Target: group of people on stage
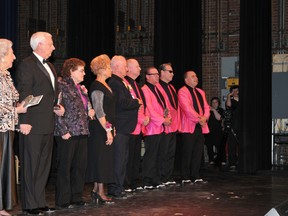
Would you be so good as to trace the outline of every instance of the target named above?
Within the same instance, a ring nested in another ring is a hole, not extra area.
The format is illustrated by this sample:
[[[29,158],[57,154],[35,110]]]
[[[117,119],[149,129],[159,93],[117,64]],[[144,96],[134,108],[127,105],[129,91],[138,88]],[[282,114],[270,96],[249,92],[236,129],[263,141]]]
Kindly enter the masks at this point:
[[[64,62],[61,73],[61,79],[57,79],[57,74],[52,64],[47,60],[55,48],[53,44],[52,35],[46,32],[36,32],[31,36],[30,43],[33,53],[22,61],[16,68],[16,83],[15,87],[8,71],[15,59],[12,47],[12,42],[6,39],[0,39],[0,136],[0,215],[11,215],[5,210],[10,210],[16,201],[14,161],[12,144],[14,130],[19,130],[19,149],[21,180],[21,203],[23,211],[28,214],[35,215],[56,210],[46,206],[45,189],[49,174],[54,140],[56,140],[57,168],[55,203],[57,209],[69,209],[88,205],[82,198],[85,182],[94,182],[90,197],[96,203],[113,204],[115,199],[127,199],[127,191],[159,188],[176,184],[173,175],[176,146],[176,134],[181,133],[182,140],[181,149],[181,167],[182,183],[201,183],[206,182],[201,178],[200,169],[204,145],[204,134],[209,133],[207,122],[210,115],[210,108],[203,90],[197,87],[198,79],[194,71],[184,72],[184,86],[177,91],[171,83],[174,73],[171,63],[160,64],[159,68],[150,67],[145,70],[146,83],[141,87],[136,81],[140,74],[141,68],[136,59],[127,59],[123,56],[115,55],[111,59],[105,53],[96,57],[90,63],[91,72],[96,76],[88,90],[81,84],[85,75],[85,62],[77,58],[69,58]],[[27,108],[23,100],[30,95],[36,96],[43,95],[41,102],[37,105]],[[140,174],[141,148],[142,139],[146,145]]]

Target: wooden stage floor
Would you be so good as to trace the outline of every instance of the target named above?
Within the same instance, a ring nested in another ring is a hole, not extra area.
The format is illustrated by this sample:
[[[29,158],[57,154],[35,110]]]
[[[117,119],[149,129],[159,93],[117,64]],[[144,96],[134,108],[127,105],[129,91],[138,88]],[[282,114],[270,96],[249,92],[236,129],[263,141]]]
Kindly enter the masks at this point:
[[[281,169],[266,171],[260,171],[254,175],[240,174],[236,172],[220,171],[218,168],[206,166],[202,171],[204,179],[209,182],[205,184],[188,184],[183,185],[179,183],[175,186],[170,186],[160,189],[148,191],[146,190],[134,193],[127,200],[116,200],[114,205],[92,204],[90,197],[90,192],[92,188],[92,184],[86,184],[83,199],[89,203],[89,206],[81,208],[68,210],[59,210],[48,215],[55,216],[61,215],[70,216],[82,215],[91,216],[123,216],[147,216],[211,216],[257,216],[264,215],[275,206],[277,211],[288,211],[288,205],[286,201],[288,198],[288,171]],[[47,186],[47,200],[49,207],[54,207],[55,182],[52,177]],[[14,215],[24,215],[21,210],[20,203],[10,213]],[[175,180],[180,182],[179,176],[175,174]]]

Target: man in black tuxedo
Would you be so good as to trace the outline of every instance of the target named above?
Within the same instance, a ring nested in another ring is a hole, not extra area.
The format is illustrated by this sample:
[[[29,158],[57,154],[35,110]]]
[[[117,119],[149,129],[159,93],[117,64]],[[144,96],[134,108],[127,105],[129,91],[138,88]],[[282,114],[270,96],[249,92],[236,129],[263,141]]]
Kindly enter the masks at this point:
[[[31,36],[30,43],[33,53],[22,61],[17,68],[17,86],[20,96],[20,101],[24,100],[29,95],[37,96],[43,95],[42,101],[37,105],[28,108],[27,113],[19,115],[20,134],[19,138],[21,182],[21,197],[22,209],[29,214],[33,214],[37,215],[50,210],[46,205],[45,192],[45,187],[48,179],[50,168],[53,145],[53,135],[55,123],[54,120],[54,113],[61,117],[64,113],[64,108],[60,105],[57,110],[53,108],[56,100],[57,102],[57,77],[56,72],[52,64],[46,61],[51,55],[55,48],[53,42],[51,34],[44,32],[36,32]]]
[[[129,149],[129,139],[130,135],[134,130],[136,126],[137,122],[138,110],[142,102],[138,99],[133,97],[131,90],[124,80],[127,72],[127,64],[126,59],[122,56],[114,56],[111,60],[111,67],[113,74],[111,78],[109,79],[108,84],[111,88],[114,94],[116,101],[116,110],[115,114],[116,118],[115,125],[116,131],[116,135],[113,142],[114,148],[114,170],[115,182],[108,185],[108,194],[117,199],[123,199],[127,198],[124,192],[124,186],[123,188],[126,172],[126,168],[128,159]]]

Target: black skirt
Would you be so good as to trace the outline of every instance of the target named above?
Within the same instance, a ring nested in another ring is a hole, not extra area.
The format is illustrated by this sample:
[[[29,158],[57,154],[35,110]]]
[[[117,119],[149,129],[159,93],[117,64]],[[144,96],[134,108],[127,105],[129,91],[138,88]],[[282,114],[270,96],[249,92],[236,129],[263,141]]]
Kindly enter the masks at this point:
[[[0,174],[1,178],[0,179],[0,210],[4,209],[9,210],[11,210],[14,205],[16,205],[17,201],[16,190],[15,169],[15,162],[13,148],[14,132],[12,131],[9,131],[5,132],[0,132]]]

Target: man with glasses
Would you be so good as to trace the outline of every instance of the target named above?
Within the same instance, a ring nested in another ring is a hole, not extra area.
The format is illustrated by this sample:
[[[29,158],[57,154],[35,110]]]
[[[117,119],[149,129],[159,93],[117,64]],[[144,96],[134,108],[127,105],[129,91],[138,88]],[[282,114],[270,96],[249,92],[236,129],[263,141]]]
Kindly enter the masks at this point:
[[[143,160],[143,177],[144,189],[150,189],[163,187],[166,186],[162,184],[161,181],[159,158],[159,147],[163,141],[165,126],[171,125],[171,119],[168,108],[165,101],[164,97],[156,85],[159,83],[159,75],[158,71],[155,67],[151,67],[146,70],[146,82],[142,89],[145,97],[147,109],[150,114],[150,121],[143,132],[145,144],[145,152]]]
[[[174,163],[176,147],[176,135],[179,125],[178,99],[176,91],[174,87],[170,82],[172,81],[174,75],[171,63],[164,63],[159,66],[160,80],[158,84],[156,85],[164,97],[166,105],[169,110],[169,113],[171,117],[171,124],[165,127],[165,134],[163,137],[163,141],[160,145],[160,168],[161,180],[164,185],[175,185],[176,183],[172,178],[174,167]]]

